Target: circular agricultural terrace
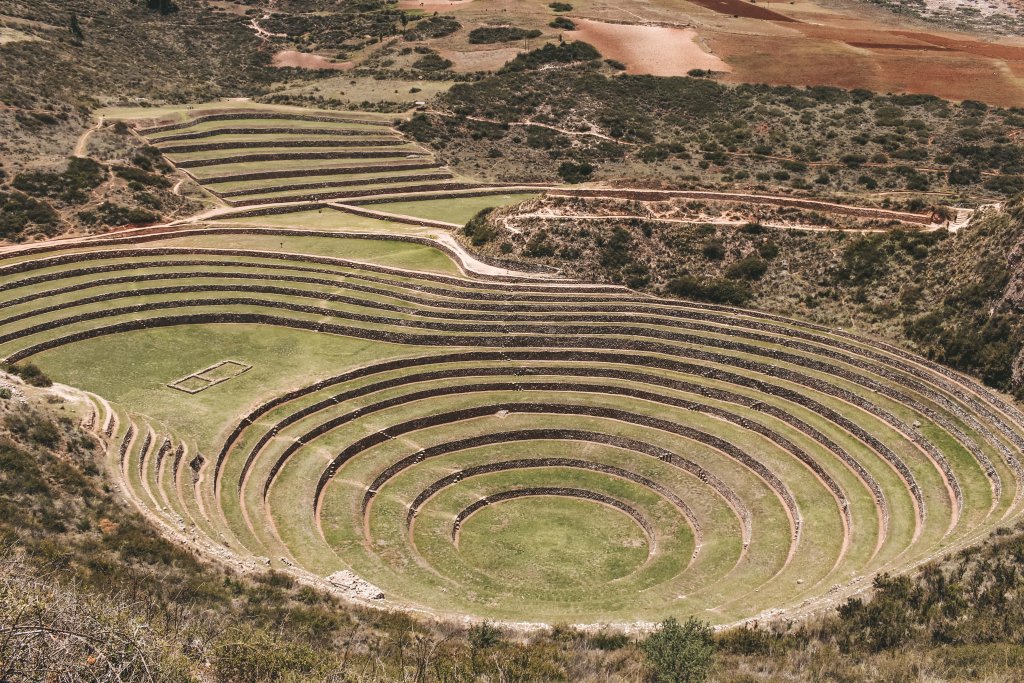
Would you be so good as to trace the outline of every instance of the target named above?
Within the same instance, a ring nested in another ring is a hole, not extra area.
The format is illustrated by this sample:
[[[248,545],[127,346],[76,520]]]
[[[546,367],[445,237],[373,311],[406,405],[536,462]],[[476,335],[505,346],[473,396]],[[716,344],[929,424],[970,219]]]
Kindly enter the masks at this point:
[[[353,362],[325,361],[311,374],[258,385],[284,358],[266,351],[210,369],[185,367],[158,375],[181,386],[121,386],[119,396],[96,397],[95,427],[110,443],[109,467],[131,498],[169,528],[215,553],[320,578],[347,570],[384,592],[383,605],[511,621],[628,623],[694,614],[716,623],[730,623],[778,609],[807,609],[860,588],[878,571],[901,571],[985,534],[1020,513],[1024,416],[1009,402],[969,378],[887,345],[834,330],[756,312],[642,296],[623,288],[548,281],[487,280],[359,262],[338,257],[130,239],[9,254],[0,261],[0,356],[39,363],[59,381],[65,360],[98,348],[139,353],[108,362],[129,383],[164,354],[200,357],[225,329],[279,337],[289,353],[316,359],[315,340],[353,339],[369,350]],[[180,425],[148,417],[155,405],[132,405],[144,390],[183,409]],[[248,387],[243,411],[214,400],[233,386]],[[187,433],[192,418],[216,422],[209,439]]]

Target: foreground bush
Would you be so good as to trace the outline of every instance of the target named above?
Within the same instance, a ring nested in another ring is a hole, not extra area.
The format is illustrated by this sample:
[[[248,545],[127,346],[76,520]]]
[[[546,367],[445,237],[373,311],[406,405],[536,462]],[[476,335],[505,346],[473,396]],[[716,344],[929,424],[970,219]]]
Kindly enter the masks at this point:
[[[707,679],[712,668],[715,649],[712,629],[706,624],[691,617],[683,624],[672,618],[662,622],[658,630],[642,643],[641,648],[654,680],[660,683],[699,683]]]

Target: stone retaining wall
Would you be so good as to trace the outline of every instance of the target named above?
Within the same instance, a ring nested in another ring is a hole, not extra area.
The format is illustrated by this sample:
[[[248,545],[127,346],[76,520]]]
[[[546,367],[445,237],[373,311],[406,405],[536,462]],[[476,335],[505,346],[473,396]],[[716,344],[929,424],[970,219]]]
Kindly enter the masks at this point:
[[[286,126],[278,127],[228,127],[209,130],[163,136],[150,142],[158,146],[162,143],[203,139],[225,135],[299,135],[338,136],[347,137],[356,136],[379,135],[376,131],[357,129],[311,128],[290,128]]]
[[[298,190],[313,190],[334,187],[359,186],[369,184],[393,184],[419,180],[423,181],[432,180],[446,180],[452,178],[452,174],[447,172],[437,173],[387,176],[349,180],[340,180],[265,186],[258,188],[252,188],[222,192],[214,192],[218,197],[226,198],[257,194]]]
[[[158,147],[161,152],[168,155],[198,152],[240,149],[281,148],[336,147],[340,148],[357,147],[390,147],[409,144],[406,140],[394,138],[390,139],[358,140],[337,139],[323,140],[310,139],[306,140],[258,140],[248,141],[192,143],[167,145]]]
[[[281,112],[240,111],[235,113],[223,113],[199,115],[179,123],[159,125],[137,129],[137,133],[144,136],[157,133],[188,128],[200,123],[212,121],[235,120],[263,120],[272,119],[323,122],[336,122],[365,124],[390,128],[392,123],[384,121],[363,119],[353,117],[322,115],[315,115]]]
[[[256,153],[204,159],[180,160],[174,160],[174,164],[179,168],[186,169],[233,164],[268,161],[337,159],[416,158],[426,158],[426,154],[418,152],[398,150],[363,151],[359,150],[340,150],[334,151],[314,152],[316,151],[302,152]]]
[[[149,452],[154,436],[152,430],[148,430],[143,441],[139,452],[138,469],[140,478],[145,479],[144,469],[146,458]]]
[[[998,473],[978,445],[948,420],[901,392],[835,365],[809,359],[801,355],[723,339],[644,328],[639,336],[649,338],[711,347],[768,358],[812,369],[856,383],[914,409],[922,415],[934,416],[935,421],[972,453],[985,470],[997,495],[1002,491]],[[804,385],[826,393],[831,393],[887,422],[920,447],[941,469],[958,503],[962,506],[962,493],[951,467],[942,452],[929,440],[885,410],[856,394],[810,376],[793,374]],[[176,302],[159,302],[72,317],[63,321],[51,321],[0,337],[1,343],[24,335],[49,330],[66,324],[129,312],[136,312],[184,306],[224,305],[224,301],[202,299]],[[242,298],[227,301],[232,304],[251,306],[272,306],[292,311],[374,324],[393,325],[394,319],[284,302]],[[587,325],[583,326],[555,325],[548,326],[504,325],[504,333],[551,333],[574,339],[599,334],[622,334],[625,330],[620,326]],[[404,320],[402,326],[434,331],[475,333],[494,333],[494,327],[490,325]],[[744,360],[733,357],[690,349],[693,354],[703,353],[710,362],[743,366]],[[784,378],[789,371],[769,365],[766,374]],[[853,361],[835,352],[819,349],[818,353],[840,361]],[[457,337],[462,345],[473,343]],[[735,336],[755,336],[736,332]],[[633,327],[633,334],[640,332]]]
[[[491,463],[463,469],[436,481],[420,492],[408,509],[406,520],[407,531],[411,528],[412,522],[418,511],[426,501],[448,486],[476,476],[519,469],[546,468],[567,468],[593,471],[628,480],[652,491],[670,502],[684,517],[694,533],[695,545],[691,558],[696,557],[703,542],[703,530],[691,508],[675,493],[656,481],[631,471],[609,465],[580,459],[562,458],[533,458]]]
[[[354,442],[341,451],[322,472],[314,494],[313,513],[319,514],[324,489],[341,467],[362,452],[396,437],[426,429],[486,416],[492,416],[497,412],[584,416],[618,421],[674,434],[714,449],[748,468],[780,498],[791,519],[794,543],[799,539],[802,518],[794,499],[787,486],[755,458],[723,439],[692,428],[656,418],[613,408],[545,403],[522,402],[518,403],[496,403],[429,415],[388,426],[386,431],[376,432]],[[519,440],[568,440],[600,443],[656,457],[687,472],[713,488],[732,504],[742,518],[749,520],[749,512],[744,516],[745,505],[736,493],[713,474],[697,463],[661,447],[629,438],[582,430],[558,429],[537,429],[487,434],[425,448],[390,465],[370,485],[363,502],[364,513],[370,498],[387,481],[398,473],[424,460],[458,450]]]
[[[344,190],[301,194],[277,197],[237,200],[225,200],[232,206],[254,206],[299,201],[322,201],[336,199],[352,199],[378,195],[383,191],[379,187],[359,190]],[[394,188],[395,192],[410,193],[418,193],[440,191],[450,192],[492,186],[478,183],[454,182],[434,182],[398,188]],[[468,195],[460,194],[459,197]]]
[[[492,189],[475,192],[465,192],[454,195],[439,193],[424,194],[416,197],[388,196],[357,200],[350,203],[360,206],[405,201],[421,201],[435,199],[441,199],[454,200],[460,198],[469,198],[502,194],[518,194],[532,192],[540,192],[550,189],[547,185],[540,185],[536,186],[517,184],[500,185],[491,183],[488,187]]]
[[[134,438],[136,429],[134,424],[130,424],[120,445],[119,450],[119,462],[121,470],[124,471],[126,466],[127,453]]]
[[[653,547],[655,540],[655,532],[653,528],[643,515],[629,505],[607,495],[583,489],[563,487],[532,487],[501,492],[493,494],[474,503],[458,513],[455,519],[451,533],[453,540],[457,538],[459,530],[464,520],[483,507],[491,504],[523,497],[536,496],[556,496],[577,498],[599,502],[613,507],[622,511],[634,519],[644,531]]]
[[[209,185],[221,183],[299,177],[311,177],[329,175],[357,174],[406,170],[414,170],[442,168],[442,165],[436,162],[419,162],[406,164],[378,164],[351,165],[329,168],[316,168],[275,170],[230,174],[201,178],[197,180],[204,185]]]

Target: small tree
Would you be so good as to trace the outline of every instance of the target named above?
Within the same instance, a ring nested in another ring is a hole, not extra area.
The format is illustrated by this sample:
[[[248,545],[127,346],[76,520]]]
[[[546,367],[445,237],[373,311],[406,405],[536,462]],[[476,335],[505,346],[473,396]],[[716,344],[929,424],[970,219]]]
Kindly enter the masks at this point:
[[[76,39],[80,41],[84,39],[84,33],[81,28],[77,15],[74,13],[69,14],[69,27],[71,32]]]
[[[595,168],[588,162],[584,161],[579,162],[565,161],[558,167],[558,174],[565,182],[574,184],[584,182],[590,179]]]
[[[657,631],[648,637],[641,645],[645,660],[654,680],[658,683],[700,683],[706,680],[712,667],[715,648],[712,629],[709,625],[691,617],[682,625],[674,618],[670,618],[661,623]]]

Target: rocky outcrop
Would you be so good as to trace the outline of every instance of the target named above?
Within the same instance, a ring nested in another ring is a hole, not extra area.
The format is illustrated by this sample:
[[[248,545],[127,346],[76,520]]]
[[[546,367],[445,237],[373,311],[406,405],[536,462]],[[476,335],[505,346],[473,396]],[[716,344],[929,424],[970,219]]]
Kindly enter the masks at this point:
[[[347,597],[365,600],[383,600],[385,596],[382,590],[348,570],[340,570],[326,577],[326,581],[332,586]]]

